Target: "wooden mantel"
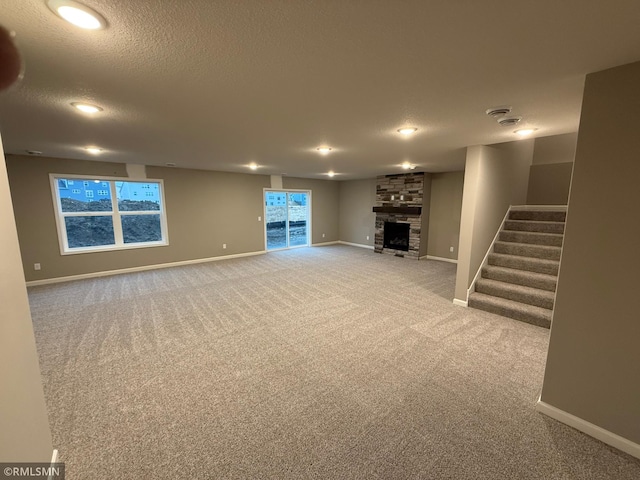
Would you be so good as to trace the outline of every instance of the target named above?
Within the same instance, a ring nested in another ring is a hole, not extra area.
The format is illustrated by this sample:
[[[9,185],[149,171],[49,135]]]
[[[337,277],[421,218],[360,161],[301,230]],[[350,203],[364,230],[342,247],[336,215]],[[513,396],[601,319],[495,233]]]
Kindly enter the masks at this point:
[[[405,215],[421,215],[422,207],[420,206],[373,206],[373,212],[378,213],[392,214]]]

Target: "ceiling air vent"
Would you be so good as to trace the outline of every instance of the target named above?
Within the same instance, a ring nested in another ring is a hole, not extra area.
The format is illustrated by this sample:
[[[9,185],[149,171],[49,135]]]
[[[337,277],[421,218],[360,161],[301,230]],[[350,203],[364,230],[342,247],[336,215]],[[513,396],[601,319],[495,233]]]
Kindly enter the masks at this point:
[[[522,117],[505,117],[500,119],[499,118],[498,122],[501,126],[506,127],[511,127],[517,125],[522,119]]]
[[[511,106],[500,106],[496,107],[490,108],[486,110],[486,114],[491,117],[496,118],[494,117],[499,117],[507,114],[511,112],[512,108]]]

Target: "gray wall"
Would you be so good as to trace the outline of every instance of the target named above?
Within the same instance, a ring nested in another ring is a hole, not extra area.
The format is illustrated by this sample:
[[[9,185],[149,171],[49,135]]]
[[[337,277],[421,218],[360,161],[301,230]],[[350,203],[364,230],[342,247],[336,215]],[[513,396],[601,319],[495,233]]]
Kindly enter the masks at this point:
[[[286,177],[282,177],[284,189],[294,189],[311,190],[312,194],[312,244],[331,242],[339,241],[339,182],[331,180],[322,180]]]
[[[435,173],[431,175],[431,194],[428,237],[428,246],[427,255],[450,259],[457,259],[459,242],[464,176],[464,172],[449,172],[447,173]],[[450,253],[450,247],[454,247],[454,251]]]
[[[169,235],[169,246],[69,255],[60,256],[49,178],[50,173],[127,177],[126,164],[23,156],[8,156],[7,164],[26,280],[30,281],[128,268],[246,253],[264,251],[264,223],[257,218],[263,216],[263,189],[271,186],[270,177],[264,175],[231,173],[149,166],[145,169],[149,179],[163,179]],[[312,244],[338,241],[339,186],[337,181],[283,177],[283,188],[312,190]],[[40,263],[42,268],[39,272],[33,269],[33,263]]]
[[[370,179],[346,181],[339,182],[339,240],[346,242],[372,246],[374,245],[375,224],[375,214],[372,209],[376,202],[376,178]]]
[[[542,396],[542,401],[640,445],[640,319],[635,299],[638,293],[640,265],[638,207],[640,203],[640,134],[640,62],[587,76],[570,199],[563,253]]]
[[[59,248],[48,173],[60,173],[117,176],[126,177],[126,165],[113,163],[16,156],[8,156],[7,163],[25,274],[28,281],[188,260],[259,251],[264,251],[264,224],[257,218],[263,215],[263,188],[269,186],[269,176],[156,167],[147,167],[147,178],[164,179],[165,195],[170,245],[166,246],[61,256]],[[43,270],[33,271],[33,263],[40,263]],[[227,250],[222,248],[223,243],[227,243]]]
[[[468,148],[465,169],[458,264],[456,280],[455,298],[466,302],[466,293],[510,205],[520,205],[525,204],[529,173],[533,152],[533,140],[520,141],[488,146],[474,146]]]
[[[573,165],[576,149],[577,133],[572,133],[553,136],[536,138],[534,143],[533,162],[530,168],[530,172],[526,204],[533,205],[567,205]]]
[[[562,163],[531,165],[530,172],[526,203],[530,205],[567,205],[568,203],[570,185],[573,166],[573,162]]]
[[[2,260],[0,264],[0,303],[2,310],[0,328],[0,462],[50,462],[53,449],[42,385],[23,271],[20,259],[20,252],[1,140],[0,138],[0,249],[2,253]]]
[[[429,255],[457,260],[464,172],[433,173],[425,176],[423,219],[423,233],[425,241],[421,242],[420,256]],[[373,246],[375,229],[375,214],[371,211],[376,201],[376,178],[370,179],[339,182],[340,199],[339,204],[339,240],[347,242]],[[449,252],[449,246],[454,246],[454,253]],[[370,240],[365,240],[368,234]]]
[[[535,139],[532,163],[534,165],[551,164],[573,162],[576,154],[576,146],[578,134],[576,133],[563,134],[545,137],[540,137]]]

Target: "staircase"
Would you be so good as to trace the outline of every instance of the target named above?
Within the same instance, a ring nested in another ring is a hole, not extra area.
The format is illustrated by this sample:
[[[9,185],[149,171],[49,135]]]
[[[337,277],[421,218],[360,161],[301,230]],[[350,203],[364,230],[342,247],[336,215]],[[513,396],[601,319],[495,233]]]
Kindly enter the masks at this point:
[[[566,215],[566,210],[535,210],[512,207],[499,233],[475,286],[475,291],[469,295],[468,303],[470,307],[487,311],[543,327],[549,328],[551,323],[564,231]]]

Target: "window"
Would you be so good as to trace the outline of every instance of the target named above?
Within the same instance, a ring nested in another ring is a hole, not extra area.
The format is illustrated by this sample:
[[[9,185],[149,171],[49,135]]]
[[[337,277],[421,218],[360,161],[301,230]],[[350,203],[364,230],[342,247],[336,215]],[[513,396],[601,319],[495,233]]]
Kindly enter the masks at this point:
[[[161,180],[130,181],[130,179],[76,178],[76,184],[65,176],[51,175],[51,181],[61,250],[61,254],[81,253],[97,251],[167,245],[167,229]],[[69,189],[67,185],[74,185],[74,189]]]

